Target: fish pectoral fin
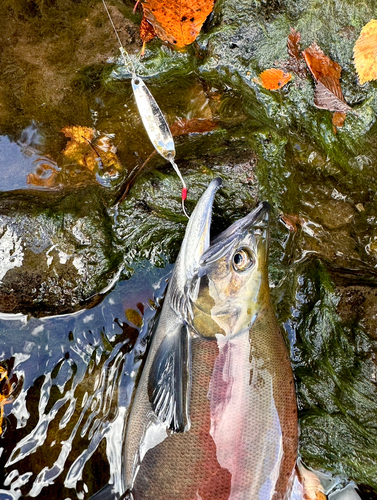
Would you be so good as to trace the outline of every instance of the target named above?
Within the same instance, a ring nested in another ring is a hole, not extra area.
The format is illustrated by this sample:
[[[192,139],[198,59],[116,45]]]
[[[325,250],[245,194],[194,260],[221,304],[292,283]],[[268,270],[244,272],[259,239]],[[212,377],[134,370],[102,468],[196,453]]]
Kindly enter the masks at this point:
[[[187,283],[182,291],[180,290],[175,281],[172,281],[170,288],[170,306],[172,309],[182,321],[186,321],[189,322],[193,315],[190,297],[190,288]]]
[[[159,346],[155,356],[149,373],[148,386],[148,393],[150,402],[154,412],[160,422],[165,423],[166,427],[176,432],[183,432],[189,429],[190,424],[188,407],[189,399],[190,375],[190,341],[187,327],[183,324],[179,324],[175,332],[166,336]]]

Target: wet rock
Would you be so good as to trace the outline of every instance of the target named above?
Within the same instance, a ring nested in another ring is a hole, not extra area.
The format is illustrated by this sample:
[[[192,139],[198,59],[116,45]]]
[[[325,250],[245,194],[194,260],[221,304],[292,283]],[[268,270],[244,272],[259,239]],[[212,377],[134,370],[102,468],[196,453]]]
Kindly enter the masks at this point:
[[[109,190],[94,186],[56,193],[23,191],[4,193],[0,196],[0,311],[8,313],[28,313],[35,316],[68,313],[83,307],[90,307],[103,298],[105,294],[120,277],[129,278],[138,262],[148,259],[157,266],[165,265],[167,260],[173,262],[178,252],[187,222],[181,208],[181,184],[170,167],[168,173],[156,172],[137,181],[126,199],[119,206],[111,208],[113,196]],[[255,205],[257,198],[255,179],[255,157],[249,152],[243,153],[231,161],[226,152],[222,158],[211,157],[211,162],[194,160],[183,166],[189,189],[187,208],[192,212],[198,199],[212,178],[219,175],[223,178],[224,186],[218,197],[214,227],[220,230],[238,217],[240,212],[248,213]],[[111,209],[105,208],[108,202]]]
[[[325,226],[330,229],[336,229],[347,224],[351,222],[354,216],[355,212],[353,208],[350,204],[337,200],[330,200],[325,204],[321,204],[317,205],[316,209],[318,214],[318,220]]]
[[[370,338],[377,341],[377,288],[365,285],[354,285],[344,286],[338,286],[338,291],[340,295],[341,299],[338,305],[338,313],[345,324],[359,324],[363,327]]]
[[[20,192],[4,194],[0,197],[0,255],[1,263],[0,308],[2,312],[14,313],[21,312],[35,315],[58,314],[72,311],[94,300],[94,295],[110,286],[120,265],[121,256],[113,250],[111,222],[104,208],[104,199],[100,190],[91,188],[80,191],[76,190],[59,194]]]
[[[377,408],[376,376],[375,356],[376,350],[374,329],[363,320],[366,304],[375,298],[375,291],[369,287],[337,286],[338,277],[333,279],[328,269],[317,259],[309,258],[291,269],[290,277],[280,284],[278,307],[280,318],[284,316],[284,301],[290,304],[290,311],[286,310],[284,322],[291,342],[293,367],[296,375],[301,430],[300,441],[300,452],[304,461],[316,468],[326,469],[340,475],[353,478],[356,482],[376,487],[375,475],[376,469],[375,457],[376,439],[374,414]]]

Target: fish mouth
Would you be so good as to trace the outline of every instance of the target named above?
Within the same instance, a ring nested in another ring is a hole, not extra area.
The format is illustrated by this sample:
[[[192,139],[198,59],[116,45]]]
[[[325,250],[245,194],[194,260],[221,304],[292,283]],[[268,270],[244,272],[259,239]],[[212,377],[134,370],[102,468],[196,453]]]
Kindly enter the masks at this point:
[[[227,241],[234,238],[238,235],[253,228],[254,229],[259,228],[261,229],[268,228],[269,224],[269,220],[270,206],[268,202],[261,202],[258,206],[247,215],[243,218],[238,220],[225,230],[214,238],[211,242],[211,246],[218,244],[219,241]]]
[[[203,253],[200,262],[200,266],[204,266],[216,260],[226,253],[230,247],[235,246],[236,242],[242,240],[248,233],[252,236],[260,235],[261,239],[264,243],[264,249],[267,249],[268,243],[269,224],[270,218],[270,206],[268,202],[261,202],[258,206],[247,215],[234,223],[225,230],[211,240],[210,245]]]
[[[222,179],[218,177],[212,180],[200,199],[191,215],[187,226],[186,231],[176,263],[174,273],[179,283],[182,293],[184,288],[184,280],[192,280],[195,276],[197,271],[200,266],[200,261],[202,256],[210,246],[210,230],[213,205],[216,192],[222,184]]]

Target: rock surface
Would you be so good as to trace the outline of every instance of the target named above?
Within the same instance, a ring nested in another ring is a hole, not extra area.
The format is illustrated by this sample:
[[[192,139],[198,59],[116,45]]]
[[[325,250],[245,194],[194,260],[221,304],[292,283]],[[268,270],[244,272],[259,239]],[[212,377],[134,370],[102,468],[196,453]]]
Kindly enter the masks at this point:
[[[170,123],[194,119],[212,121],[211,130],[177,136],[177,162],[189,186],[188,211],[214,176],[223,176],[224,186],[216,200],[213,229],[218,231],[249,211],[260,198],[269,201],[273,208],[270,271],[274,300],[280,322],[287,332],[297,383],[302,433],[301,454],[307,464],[356,481],[366,498],[377,498],[376,415],[377,406],[376,373],[377,199],[376,146],[377,82],[359,86],[351,52],[362,28],[371,18],[375,2],[284,0],[271,1],[219,0],[196,42],[183,51],[176,52],[156,39],[149,43],[138,68]],[[23,181],[25,189],[3,192],[0,197],[0,311],[39,316],[66,313],[98,303],[117,280],[129,278],[144,258],[158,267],[174,261],[187,222],[180,209],[180,184],[170,167],[157,155],[148,160],[152,151],[133,100],[127,71],[116,63],[116,41],[100,2],[61,0],[52,3],[7,0],[0,5],[2,28],[0,35],[0,130],[6,140],[0,142],[2,176],[20,176],[21,169],[11,161],[16,152],[24,159],[30,158],[30,180],[54,174],[48,190]],[[315,108],[312,76],[296,77],[278,92],[263,90],[253,78],[269,67],[284,67],[288,60],[286,45],[291,26],[301,32],[303,50],[316,40],[327,56],[342,66],[341,85],[346,102],[353,108],[342,127],[334,130],[331,112]],[[101,155],[100,137],[109,136],[124,171],[113,177],[101,176],[100,168],[89,170],[84,153],[82,161],[75,161],[62,154],[68,142],[61,129],[77,125],[93,128],[93,148]],[[138,35],[139,13],[132,14],[133,2],[114,2],[110,8],[122,40],[133,58],[141,45]],[[279,222],[280,215],[290,222],[291,231]],[[116,204],[126,187],[129,191],[123,202]]]

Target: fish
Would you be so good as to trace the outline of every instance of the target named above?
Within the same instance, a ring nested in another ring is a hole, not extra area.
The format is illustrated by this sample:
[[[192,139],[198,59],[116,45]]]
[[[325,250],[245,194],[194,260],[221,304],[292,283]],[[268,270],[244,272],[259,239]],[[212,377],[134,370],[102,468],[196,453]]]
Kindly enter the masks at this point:
[[[294,482],[298,445],[298,419],[294,381],[288,352],[271,303],[268,274],[269,206],[266,201],[211,240],[210,235],[212,211],[215,195],[223,181],[215,177],[202,195],[189,219],[185,234],[166,293],[160,317],[153,333],[149,349],[131,405],[124,438],[124,498],[140,500],[282,500],[290,498]]]

